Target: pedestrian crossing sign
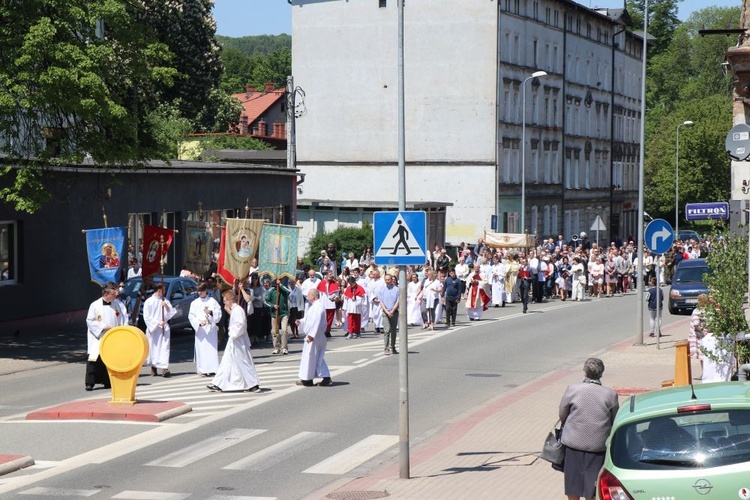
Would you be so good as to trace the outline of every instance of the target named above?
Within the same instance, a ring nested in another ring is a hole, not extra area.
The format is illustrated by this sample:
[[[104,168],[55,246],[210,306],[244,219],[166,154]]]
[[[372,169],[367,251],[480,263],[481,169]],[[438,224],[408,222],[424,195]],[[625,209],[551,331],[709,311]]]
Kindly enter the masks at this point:
[[[424,265],[426,261],[426,213],[422,211],[405,211],[401,212],[375,212],[373,221],[374,241],[375,254],[374,255],[375,263],[379,265]]]

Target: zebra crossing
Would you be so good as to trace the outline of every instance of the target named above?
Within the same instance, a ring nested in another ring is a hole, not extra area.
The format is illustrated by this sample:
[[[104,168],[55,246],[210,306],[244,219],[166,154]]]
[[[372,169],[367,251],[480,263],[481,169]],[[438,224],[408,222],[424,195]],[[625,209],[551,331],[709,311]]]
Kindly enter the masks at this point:
[[[156,400],[180,401],[192,406],[192,411],[170,420],[170,423],[187,422],[219,413],[260,397],[271,391],[278,391],[294,387],[298,377],[300,353],[293,353],[285,356],[274,357],[271,361],[256,361],[256,368],[261,386],[261,393],[209,392],[206,387],[211,379],[195,375],[175,376],[168,380],[157,379],[152,385],[139,386],[136,391],[136,398],[141,401]],[[333,377],[344,369],[383,357],[383,348],[382,337],[378,336],[349,341],[336,337],[334,341],[329,343],[326,357]],[[417,345],[435,338],[444,332],[421,330],[409,332],[409,345]],[[337,354],[359,353],[370,356],[347,364],[335,364]]]
[[[177,450],[161,458],[142,464],[146,467],[181,468],[198,463],[202,468],[213,467],[226,471],[262,472],[299,455],[312,463],[300,473],[339,476],[346,474],[398,444],[398,435],[369,435],[355,442],[342,442],[338,451],[326,457],[315,457],[307,451],[337,437],[337,433],[302,431],[283,440],[259,450],[253,448],[251,440],[271,430],[267,429],[250,429],[234,428]],[[75,498],[91,497],[133,500],[181,500],[200,497],[187,492],[142,491],[130,490],[118,492],[94,488],[80,489],[45,487],[34,487],[18,492],[22,495],[38,498],[50,497]],[[221,452],[243,444],[249,450],[247,455],[230,463],[222,462]],[[271,500],[277,497],[214,495],[205,500]]]

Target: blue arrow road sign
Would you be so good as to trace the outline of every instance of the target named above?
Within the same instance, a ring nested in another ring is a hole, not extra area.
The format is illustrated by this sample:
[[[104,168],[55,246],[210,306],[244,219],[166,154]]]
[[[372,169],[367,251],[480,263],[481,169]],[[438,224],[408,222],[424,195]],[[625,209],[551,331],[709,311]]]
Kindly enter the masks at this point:
[[[670,224],[663,219],[655,219],[646,226],[644,238],[647,248],[652,252],[656,254],[664,254],[671,248],[674,238],[674,233]]]
[[[373,220],[375,259],[377,265],[424,265],[426,260],[426,213],[422,211],[406,211],[402,212],[375,212]]]

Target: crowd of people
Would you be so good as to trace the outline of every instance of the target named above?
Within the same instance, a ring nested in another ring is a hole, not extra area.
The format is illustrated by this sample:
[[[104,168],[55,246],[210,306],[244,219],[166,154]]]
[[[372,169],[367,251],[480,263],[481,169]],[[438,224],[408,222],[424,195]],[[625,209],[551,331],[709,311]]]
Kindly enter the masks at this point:
[[[311,266],[298,258],[296,279],[273,280],[259,274],[255,259],[246,279],[227,284],[216,273],[215,266],[200,276],[184,267],[180,274],[199,281],[199,295],[188,316],[195,332],[196,370],[199,375],[216,378],[222,372],[218,358],[218,344],[223,341],[244,345],[235,335],[241,330],[248,336],[247,348],[272,341],[272,355],[289,354],[289,340],[301,338],[310,358],[299,380],[308,386],[311,367],[329,384],[331,375],[323,367],[324,344],[320,337],[328,339],[339,327],[345,340],[356,339],[369,330],[384,337],[384,355],[395,354],[398,316],[405,313],[409,326],[433,330],[438,324],[449,328],[457,324],[459,303],[463,301],[468,321],[478,321],[489,307],[504,307],[512,302],[521,303],[523,313],[527,312],[529,305],[555,299],[576,301],[625,295],[635,287],[640,274],[651,284],[659,268],[661,284],[668,283],[680,260],[705,257],[710,248],[710,241],[677,242],[665,255],[654,256],[645,248],[643,273],[638,272],[638,256],[633,239],[612,241],[608,246],[600,246],[581,233],[579,238],[568,240],[561,236],[541,240],[535,248],[491,248],[481,237],[474,246],[463,243],[453,248],[434,247],[427,255],[424,266],[407,266],[407,304],[399,304],[398,268],[377,266],[370,246],[359,252],[337,252],[333,243],[328,243]],[[154,375],[169,376],[169,319],[174,310],[156,285],[141,287],[141,300],[122,309],[125,317],[138,313],[133,308],[143,301],[143,311],[138,323],[150,339],[151,354],[148,363]],[[127,277],[139,276],[140,272],[137,255],[131,254]],[[312,304],[322,315],[319,320],[304,320]],[[249,370],[253,360],[224,355]],[[97,372],[101,367],[92,366],[85,385],[89,391]],[[653,335],[656,318],[652,312],[651,331]],[[238,310],[244,315],[244,323],[238,323]],[[210,387],[220,388],[219,382]]]

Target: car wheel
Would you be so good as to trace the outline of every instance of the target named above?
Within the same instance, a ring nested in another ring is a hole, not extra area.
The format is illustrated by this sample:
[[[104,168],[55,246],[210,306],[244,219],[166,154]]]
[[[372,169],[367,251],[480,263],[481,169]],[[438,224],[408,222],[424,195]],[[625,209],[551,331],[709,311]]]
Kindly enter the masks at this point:
[[[669,304],[668,309],[671,315],[677,315],[679,311],[680,310],[676,308]]]

